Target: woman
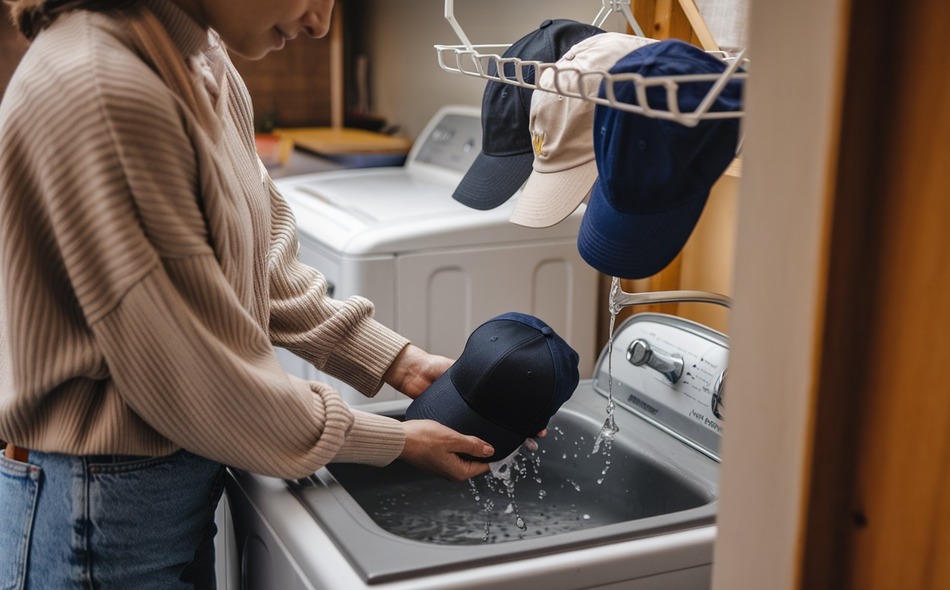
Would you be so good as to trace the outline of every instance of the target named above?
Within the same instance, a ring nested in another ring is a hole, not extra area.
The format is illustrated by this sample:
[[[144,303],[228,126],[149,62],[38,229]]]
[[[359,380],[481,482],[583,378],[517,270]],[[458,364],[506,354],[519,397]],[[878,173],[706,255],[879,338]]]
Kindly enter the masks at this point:
[[[301,34],[319,38],[327,32],[333,0],[11,0],[13,19],[32,42],[0,103],[0,437],[9,443],[0,462],[0,502],[6,515],[0,531],[0,588],[213,588],[213,511],[221,493],[223,464],[284,479],[305,476],[332,460],[384,465],[399,458],[459,481],[485,472],[488,465],[461,460],[458,453],[486,457],[494,452],[488,444],[430,421],[397,421],[349,409],[327,385],[289,377],[279,366],[271,344],[285,347],[371,396],[386,382],[414,398],[451,364],[451,360],[426,353],[372,319],[372,304],[357,296],[341,302],[328,298],[325,278],[298,262],[294,219],[255,155],[250,99],[224,48],[256,59]]]

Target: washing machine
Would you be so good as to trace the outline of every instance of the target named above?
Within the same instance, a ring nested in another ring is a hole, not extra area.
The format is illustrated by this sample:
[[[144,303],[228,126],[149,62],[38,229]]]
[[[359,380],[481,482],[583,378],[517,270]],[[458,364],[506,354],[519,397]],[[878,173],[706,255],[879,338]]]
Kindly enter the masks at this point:
[[[288,481],[231,470],[227,484],[241,588],[249,590],[452,590],[544,588],[548,590],[704,590],[710,587],[718,492],[719,447],[723,428],[724,392],[728,347],[725,335],[694,322],[664,314],[640,313],[625,319],[598,358],[592,378],[583,381],[552,419],[537,451],[522,450],[514,462],[493,465],[492,474],[453,484],[398,461],[384,468],[334,463],[301,480]],[[368,404],[364,409],[400,419],[409,403],[403,399]]]
[[[597,273],[580,258],[575,244],[584,205],[557,226],[543,229],[523,228],[507,221],[520,193],[492,211],[478,211],[456,202],[451,195],[481,148],[481,119],[478,107],[450,106],[439,109],[416,140],[403,166],[322,172],[279,179],[275,182],[294,210],[300,238],[299,259],[326,275],[333,298],[362,295],[375,303],[375,317],[427,351],[454,358],[461,354],[468,335],[481,323],[503,312],[516,311],[541,317],[579,352],[581,374],[590,374],[597,353],[596,320]],[[286,371],[306,379],[327,381],[335,386],[352,406],[367,402],[367,398],[283,349],[276,352]],[[402,396],[387,385],[373,399],[377,401],[397,399]]]

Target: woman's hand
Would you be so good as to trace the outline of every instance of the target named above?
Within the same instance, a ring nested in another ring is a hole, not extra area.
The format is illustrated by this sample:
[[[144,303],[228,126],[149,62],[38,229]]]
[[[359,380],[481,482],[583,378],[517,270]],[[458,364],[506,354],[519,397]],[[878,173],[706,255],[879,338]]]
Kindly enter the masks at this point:
[[[413,399],[419,396],[424,390],[453,364],[453,360],[442,356],[430,354],[415,345],[408,344],[400,353],[384,375],[384,381],[402,393]]]
[[[539,446],[535,438],[541,438],[546,436],[549,431],[545,428],[536,434],[534,438],[528,438],[524,441],[524,445],[529,451],[534,452],[538,451]]]
[[[488,444],[476,437],[461,434],[450,428],[432,420],[410,420],[403,423],[406,431],[406,442],[400,458],[416,466],[439,475],[453,481],[462,481],[488,472],[490,464],[462,458],[460,454],[476,457],[490,457],[495,450]]]

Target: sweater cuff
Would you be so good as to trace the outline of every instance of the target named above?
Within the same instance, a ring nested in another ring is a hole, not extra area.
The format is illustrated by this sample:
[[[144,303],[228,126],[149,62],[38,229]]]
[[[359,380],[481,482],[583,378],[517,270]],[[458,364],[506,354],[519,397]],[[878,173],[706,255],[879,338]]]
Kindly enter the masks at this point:
[[[383,384],[383,376],[400,353],[410,341],[372,318],[366,318],[353,328],[349,338],[339,345],[327,362],[324,372],[343,380],[365,395],[372,397],[379,391]]]
[[[391,418],[352,409],[353,423],[347,434],[343,445],[332,460],[333,463],[359,463],[381,467],[389,464],[401,454],[405,443],[405,431],[401,422]]]

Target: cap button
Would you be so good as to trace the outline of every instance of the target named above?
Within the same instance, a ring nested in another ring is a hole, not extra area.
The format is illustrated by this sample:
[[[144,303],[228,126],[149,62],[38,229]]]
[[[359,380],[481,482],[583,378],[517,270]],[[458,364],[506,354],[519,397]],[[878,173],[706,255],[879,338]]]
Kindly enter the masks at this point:
[[[554,21],[550,19],[546,19],[541,23],[539,28],[543,29],[548,27],[552,25]]]
[[[553,337],[554,333],[554,331],[548,326],[543,326],[541,329],[542,334],[546,337]]]

